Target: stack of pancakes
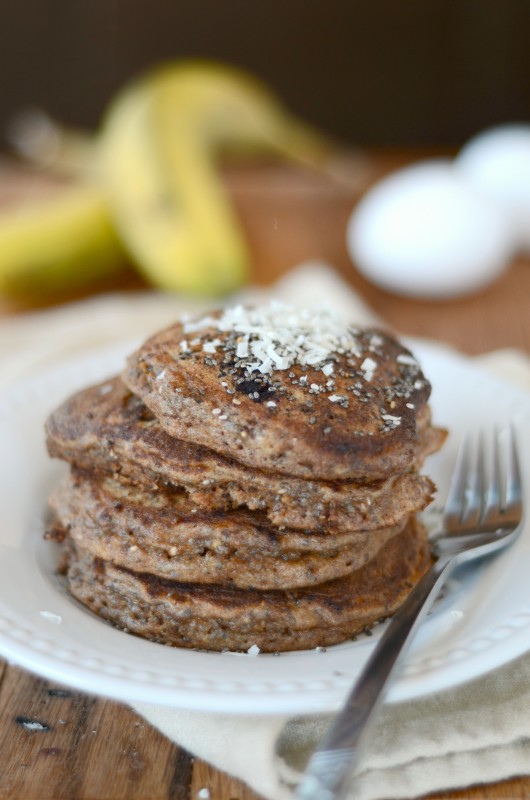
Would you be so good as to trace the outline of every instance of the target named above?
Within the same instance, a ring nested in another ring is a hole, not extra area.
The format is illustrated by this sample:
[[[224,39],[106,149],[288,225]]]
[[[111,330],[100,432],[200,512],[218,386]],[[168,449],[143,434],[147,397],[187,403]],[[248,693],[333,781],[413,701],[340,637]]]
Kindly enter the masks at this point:
[[[208,649],[280,651],[327,646],[349,638],[396,611],[431,561],[426,536],[415,515],[431,501],[434,485],[419,472],[425,456],[439,448],[446,433],[431,426],[428,402],[430,387],[411,353],[385,332],[349,328],[324,311],[301,311],[275,303],[252,309],[238,307],[175,325],[151,338],[130,358],[122,376],[77,393],[54,412],[46,424],[49,453],[72,464],[70,474],[50,498],[53,520],[46,535],[63,543],[63,570],[71,593],[94,612],[127,631],[170,645]]]

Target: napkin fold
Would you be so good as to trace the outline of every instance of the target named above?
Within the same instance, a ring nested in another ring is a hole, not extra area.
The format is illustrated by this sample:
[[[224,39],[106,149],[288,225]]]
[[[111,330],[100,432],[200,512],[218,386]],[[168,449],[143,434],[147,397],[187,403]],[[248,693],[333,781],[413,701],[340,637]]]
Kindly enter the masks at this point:
[[[499,780],[528,772],[530,761],[530,653],[491,673],[456,688],[403,703],[386,705],[379,716],[355,791],[356,800],[410,799],[428,792]],[[299,717],[242,716],[200,713],[136,704],[136,711],[185,749],[238,778],[268,800],[288,800],[310,754],[331,720],[327,715]],[[117,293],[0,321],[0,388],[30,374],[34,376],[57,362],[114,342],[139,340],[172,321],[185,311],[202,311],[206,304],[185,302],[173,296],[148,292],[131,294]],[[244,302],[253,302],[270,296],[307,305],[325,302],[361,325],[382,323],[379,319],[327,264],[310,263],[296,268],[270,289],[248,289],[235,299]],[[503,350],[480,357],[475,361],[504,379],[530,388],[530,360],[520,352]]]
[[[401,798],[415,798],[426,793],[496,781],[528,772],[530,761],[530,657],[525,655],[504,667],[459,687],[411,701],[384,706],[375,724],[351,800],[397,800]],[[181,711],[136,703],[135,710],[167,736],[195,755],[243,781],[262,796],[271,800],[289,800],[307,761],[323,735],[331,719],[329,715],[286,717],[232,716]]]

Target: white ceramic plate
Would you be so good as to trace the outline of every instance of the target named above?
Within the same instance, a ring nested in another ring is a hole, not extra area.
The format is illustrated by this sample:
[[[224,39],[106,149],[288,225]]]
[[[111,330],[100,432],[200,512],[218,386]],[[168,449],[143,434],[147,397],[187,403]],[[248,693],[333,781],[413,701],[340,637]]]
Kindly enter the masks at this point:
[[[42,426],[49,411],[74,390],[119,371],[130,344],[64,364],[9,391],[0,398],[0,510],[0,653],[6,658],[48,678],[85,690],[131,702],[148,702],[196,710],[247,713],[295,713],[334,709],[341,701],[368,656],[379,633],[320,652],[306,651],[274,655],[220,654],[181,650],[150,643],[115,629],[88,612],[65,593],[55,575],[57,552],[52,544],[41,541],[46,498],[65,467],[46,458]],[[448,688],[502,665],[530,648],[530,531],[528,521],[521,537],[511,550],[480,566],[458,573],[418,634],[403,671],[391,690],[390,701],[397,701]],[[514,420],[526,479],[526,505],[530,501],[528,483],[530,472],[530,396],[483,373],[469,360],[417,342],[413,345],[433,386],[432,406],[436,422],[451,429],[451,435],[443,451],[430,459],[425,467],[439,485],[438,506],[442,503],[462,432],[475,425]]]

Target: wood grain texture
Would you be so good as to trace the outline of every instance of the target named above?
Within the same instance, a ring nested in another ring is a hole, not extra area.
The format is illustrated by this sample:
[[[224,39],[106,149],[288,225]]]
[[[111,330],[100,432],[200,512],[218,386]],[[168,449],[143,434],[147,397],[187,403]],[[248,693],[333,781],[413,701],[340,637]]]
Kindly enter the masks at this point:
[[[80,798],[96,798],[103,800],[138,800],[142,798],[188,800],[193,768],[193,757],[170,742],[126,707],[73,691],[37,678],[15,667],[8,667],[0,689],[0,798],[23,798],[27,800],[76,800]]]
[[[512,779],[489,785],[483,784],[452,792],[440,793],[424,796],[417,800],[527,800],[530,796],[530,780],[523,778],[514,778]]]
[[[0,800],[163,800],[197,800],[200,789],[208,789],[212,800],[260,800],[246,787],[177,747],[124,705],[54,686],[0,660]],[[245,228],[253,256],[253,281],[267,285],[292,265],[305,259],[323,259],[334,264],[389,326],[403,333],[439,339],[473,355],[501,347],[518,347],[530,353],[530,259],[518,259],[492,287],[471,297],[449,302],[425,302],[395,297],[370,285],[355,270],[348,259],[344,239],[344,227],[361,188],[353,180],[349,187],[340,187],[321,176],[269,165],[227,171],[226,181]],[[486,786],[429,795],[428,800],[522,800],[530,797],[530,775]],[[373,155],[360,165],[363,188],[384,173],[417,157],[419,153],[385,153]],[[11,171],[0,174],[0,202],[9,202],[25,192]],[[13,313],[29,306],[0,301],[0,313]],[[118,287],[133,290],[143,285],[132,273]],[[65,298],[52,297],[46,302],[54,304]],[[33,192],[41,191],[31,178]]]

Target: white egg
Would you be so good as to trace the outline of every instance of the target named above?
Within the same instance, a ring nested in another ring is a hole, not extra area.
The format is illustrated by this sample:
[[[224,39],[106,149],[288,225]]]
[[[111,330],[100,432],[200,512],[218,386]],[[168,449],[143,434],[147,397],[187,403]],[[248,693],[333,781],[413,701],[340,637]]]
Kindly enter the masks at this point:
[[[348,249],[353,262],[366,277],[377,285],[399,294],[421,297],[442,298],[469,293],[493,281],[505,269],[511,254],[510,233],[504,216],[493,203],[470,187],[448,160],[436,160],[419,163],[395,172],[378,183],[363,197],[351,216],[347,233]]]
[[[513,228],[514,243],[517,249],[530,251],[530,125],[518,124],[511,124],[490,129],[472,138],[461,151],[455,160],[455,166],[476,189],[489,197],[505,211]]]

